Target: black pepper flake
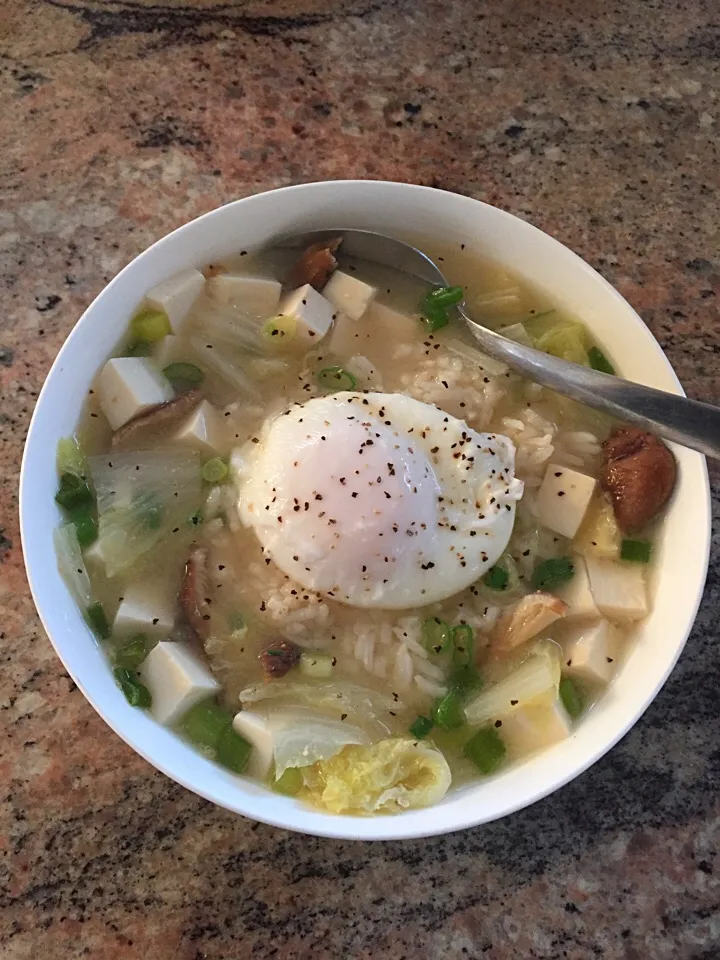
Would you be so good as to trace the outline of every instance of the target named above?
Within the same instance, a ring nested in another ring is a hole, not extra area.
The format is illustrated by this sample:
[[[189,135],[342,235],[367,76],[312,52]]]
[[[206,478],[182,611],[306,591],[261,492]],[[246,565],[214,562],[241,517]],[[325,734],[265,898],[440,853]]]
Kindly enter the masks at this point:
[[[513,706],[517,705],[518,704],[518,700],[514,699],[516,700],[510,700],[510,705]]]
[[[496,720],[494,724],[494,725],[496,728],[500,728],[502,725],[502,720]]]
[[[557,497],[562,497],[566,494],[565,493],[564,491],[558,491],[557,495],[559,496]]]

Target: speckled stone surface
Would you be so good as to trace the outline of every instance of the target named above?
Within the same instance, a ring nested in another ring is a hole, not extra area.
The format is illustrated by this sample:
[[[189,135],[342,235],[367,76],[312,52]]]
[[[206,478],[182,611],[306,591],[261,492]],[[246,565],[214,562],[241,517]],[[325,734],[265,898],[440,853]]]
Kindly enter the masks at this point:
[[[447,838],[369,846],[300,837],[233,817],[185,791],[149,767],[106,728],[65,674],[39,627],[25,582],[17,524],[17,479],[22,447],[35,397],[57,350],[81,311],[120,267],[169,229],[232,198],[279,185],[319,178],[371,177],[407,180],[468,193],[528,218],[578,251],[624,293],[648,321],[692,396],[720,402],[718,170],[720,28],[716,0],[496,0],[192,0],[3,0],[0,4],[0,528],[1,732],[0,771],[2,869],[0,955],[4,959],[185,960],[512,958],[631,960],[717,960],[720,956],[719,776],[720,772],[720,657],[717,650],[720,555],[715,545],[706,595],[691,641],[669,683],[642,721],[609,756],[557,795],[508,820]]]

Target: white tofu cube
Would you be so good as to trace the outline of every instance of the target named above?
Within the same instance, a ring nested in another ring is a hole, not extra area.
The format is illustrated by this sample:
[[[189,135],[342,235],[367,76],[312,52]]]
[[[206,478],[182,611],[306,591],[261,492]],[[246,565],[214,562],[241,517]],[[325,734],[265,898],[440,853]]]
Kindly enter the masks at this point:
[[[356,321],[360,319],[366,311],[377,293],[376,288],[340,270],[336,270],[333,274],[323,290],[323,294],[333,305],[338,313],[342,313]]]
[[[153,580],[126,586],[123,592],[123,598],[118,608],[114,621],[113,634],[125,636],[142,633],[151,637],[166,638],[174,625],[176,599],[165,590],[159,589]]]
[[[280,303],[279,312],[282,315],[295,317],[297,324],[297,339],[305,344],[308,340],[317,343],[330,329],[336,314],[336,309],[327,299],[308,284],[307,284],[286,295]]]
[[[636,620],[644,618],[648,612],[647,588],[642,564],[631,563],[587,557],[586,562],[590,585],[595,602],[602,615],[611,620]]]
[[[230,443],[228,432],[225,427],[223,416],[208,401],[202,400],[179,429],[174,439],[185,443],[199,452],[204,457],[212,457],[227,454]]]
[[[97,381],[96,390],[100,406],[112,429],[116,430],[135,416],[158,404],[172,399],[174,394],[169,382],[148,358],[140,357],[122,357],[109,360],[102,369]]]
[[[281,293],[281,284],[275,280],[263,278],[231,274],[221,274],[208,280],[206,289],[209,296],[218,303],[232,308],[247,317],[262,320],[275,316],[278,312]]]
[[[550,705],[532,705],[518,709],[503,719],[498,732],[513,759],[531,753],[544,749],[569,737],[572,731],[572,720],[559,697]]]
[[[205,278],[201,272],[192,268],[180,272],[151,289],[145,296],[145,301],[148,305],[166,311],[173,333],[179,333],[185,320],[195,303],[205,284]]]
[[[173,725],[195,704],[217,692],[221,687],[198,656],[182,643],[162,640],[155,646],[141,666],[139,672],[140,681],[150,690],[152,698],[151,714],[163,725]]]
[[[556,595],[568,605],[566,621],[599,619],[601,615],[593,596],[590,586],[585,559],[579,555],[574,555],[572,559],[575,571],[573,577],[555,591]]]
[[[577,628],[563,640],[563,662],[562,671],[563,675],[586,682],[605,684],[610,680],[615,670],[616,659],[615,650],[616,643],[615,636],[616,628],[605,619],[596,623]]]
[[[268,778],[274,759],[274,742],[268,719],[265,715],[251,710],[243,710],[234,716],[233,728],[237,734],[241,736],[250,743],[253,749],[245,772],[249,775],[263,781]]]
[[[598,482],[593,478],[567,467],[550,463],[547,468],[537,499],[537,514],[540,521],[550,529],[569,539],[574,537],[584,517]]]

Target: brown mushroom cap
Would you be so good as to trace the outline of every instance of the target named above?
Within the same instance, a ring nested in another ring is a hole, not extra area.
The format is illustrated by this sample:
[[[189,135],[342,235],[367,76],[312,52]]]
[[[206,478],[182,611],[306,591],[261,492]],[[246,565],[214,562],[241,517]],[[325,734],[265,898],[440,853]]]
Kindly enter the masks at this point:
[[[677,469],[674,456],[665,444],[653,434],[634,427],[617,427],[603,444],[604,460],[600,475],[601,486],[610,496],[618,525],[623,532],[631,534],[642,530],[663,508],[672,494],[676,481]]]
[[[285,285],[291,288],[301,287],[308,283],[320,293],[339,264],[334,254],[342,241],[341,236],[328,240],[319,242],[308,247],[291,269]]]

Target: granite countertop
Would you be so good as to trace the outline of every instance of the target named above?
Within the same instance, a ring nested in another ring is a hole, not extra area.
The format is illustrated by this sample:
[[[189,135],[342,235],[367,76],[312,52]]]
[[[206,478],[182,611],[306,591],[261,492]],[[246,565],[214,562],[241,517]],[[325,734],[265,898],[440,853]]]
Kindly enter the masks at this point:
[[[153,770],[104,725],[66,675],[39,626],[23,574],[17,515],[17,479],[22,447],[36,395],[61,343],[86,305],[125,263],[168,230],[232,198],[302,180],[350,177],[401,179],[469,193],[531,220],[592,262],[636,306],[660,340],[691,396],[720,402],[717,228],[720,34],[714,0],[497,0],[164,0],[1,0],[0,5],[0,379],[0,596],[2,652],[2,892],[0,958],[187,960],[254,958],[429,960],[536,958],[582,960],[717,960],[720,956],[719,810],[720,738],[720,660],[715,645],[720,600],[716,544],[706,594],[692,637],[672,678],[641,722],[607,757],[558,794],[507,820],[446,838],[370,845],[307,838],[258,825],[213,807]]]

